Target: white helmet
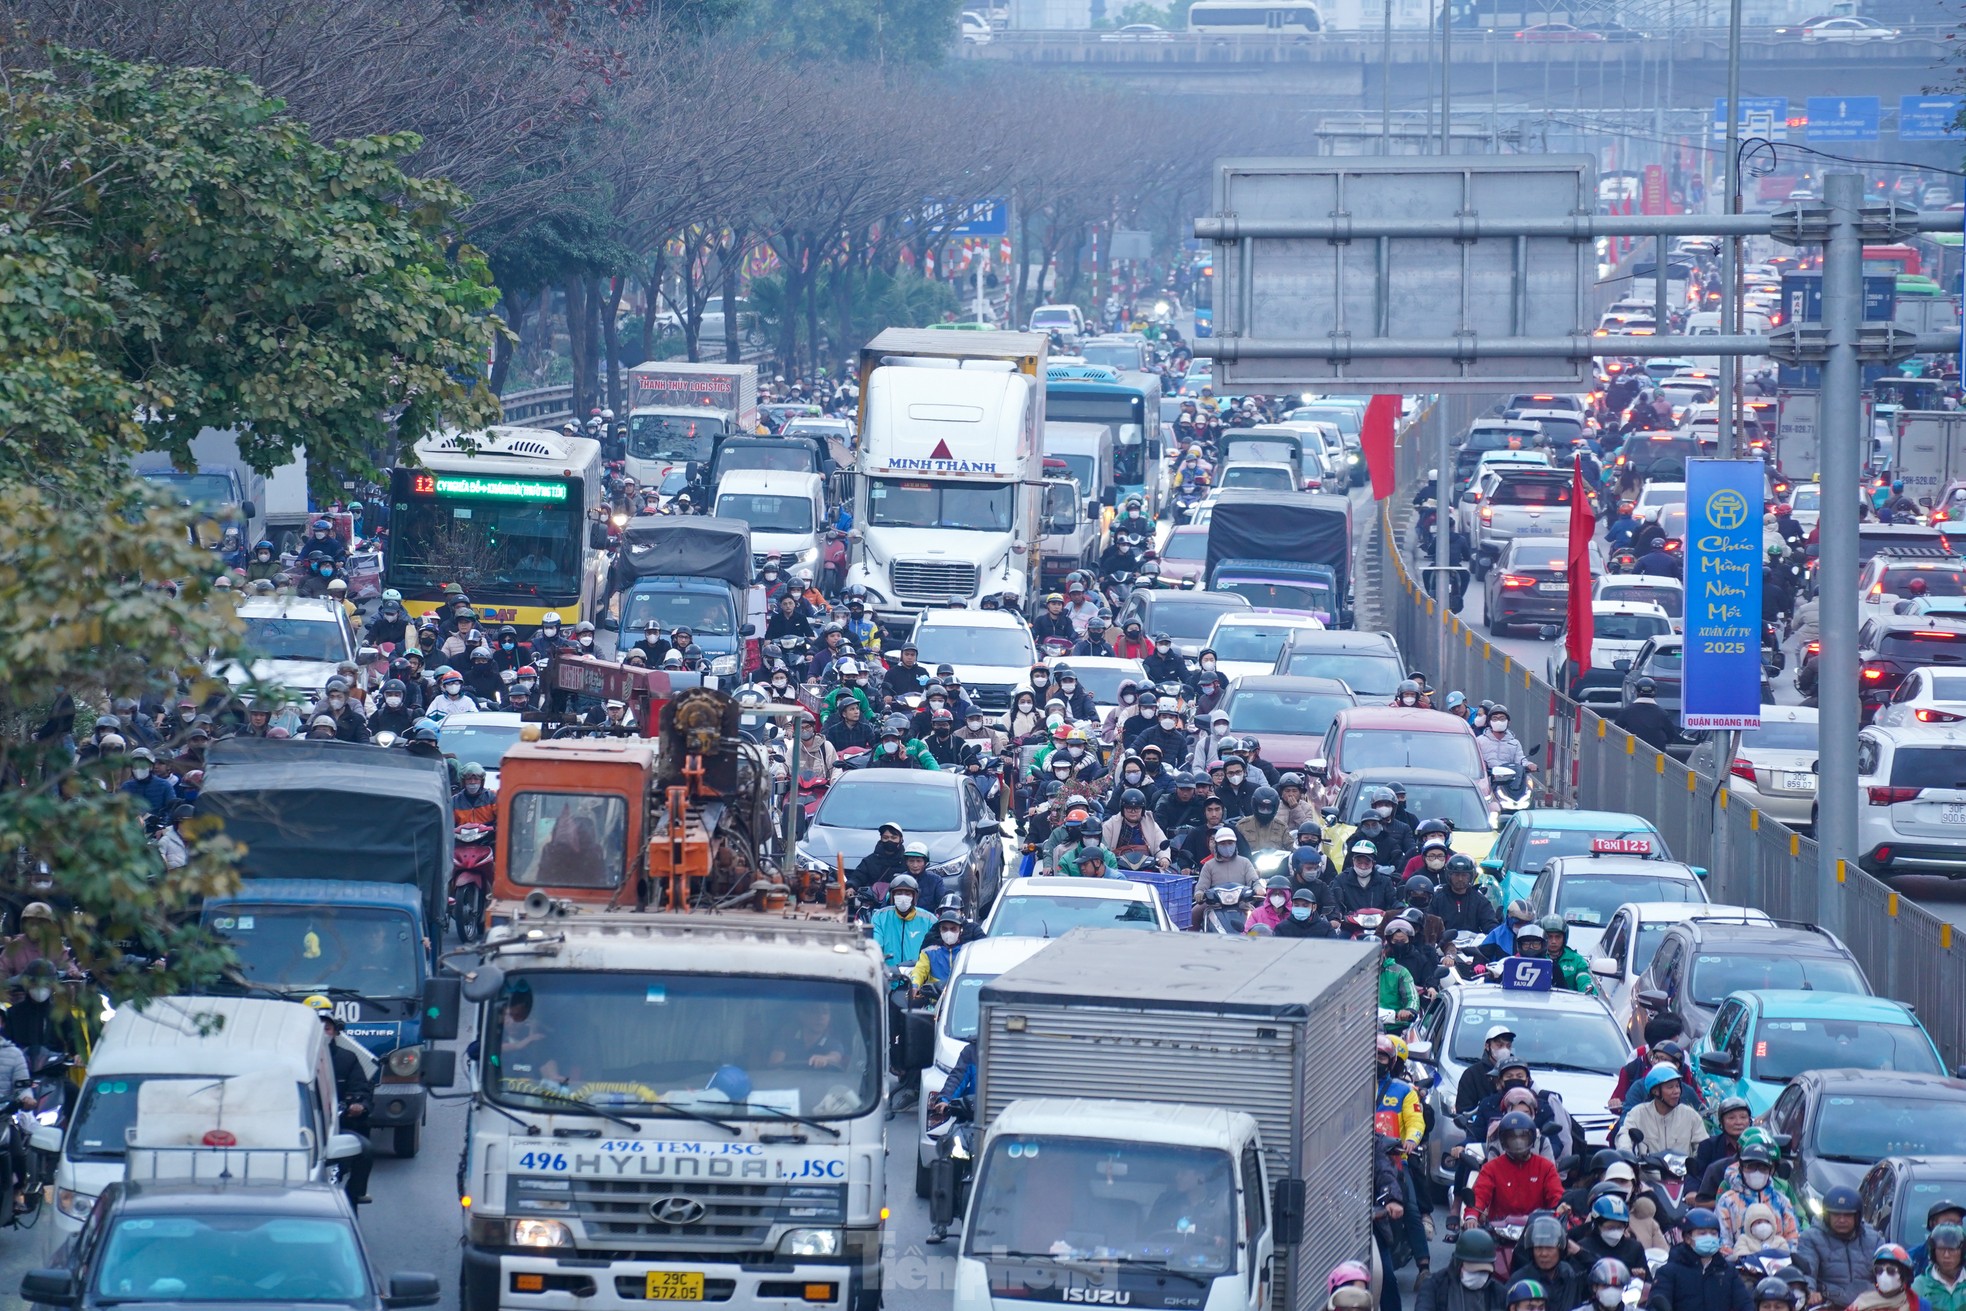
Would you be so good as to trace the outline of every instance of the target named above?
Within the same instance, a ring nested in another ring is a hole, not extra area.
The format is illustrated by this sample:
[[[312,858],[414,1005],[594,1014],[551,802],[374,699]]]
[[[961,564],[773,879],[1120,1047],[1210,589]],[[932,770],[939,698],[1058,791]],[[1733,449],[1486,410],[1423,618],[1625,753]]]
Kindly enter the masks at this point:
[[[904,858],[918,856],[924,859],[928,858],[929,854],[926,842],[915,840],[907,843],[904,848]]]
[[[840,660],[835,664],[835,668],[839,674],[843,676],[860,674],[861,670],[857,662],[849,658]]]
[[[1224,842],[1234,843],[1237,839],[1237,834],[1232,828],[1225,826],[1217,829],[1213,839],[1218,844]]]

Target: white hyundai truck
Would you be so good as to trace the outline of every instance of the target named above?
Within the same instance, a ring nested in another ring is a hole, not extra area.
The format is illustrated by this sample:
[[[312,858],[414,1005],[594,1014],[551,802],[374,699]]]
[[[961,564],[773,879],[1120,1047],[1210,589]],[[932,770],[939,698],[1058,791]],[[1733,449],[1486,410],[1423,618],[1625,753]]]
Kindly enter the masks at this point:
[[[463,1180],[466,1215],[461,1304],[466,1311],[527,1307],[547,1311],[628,1311],[658,1300],[878,1311],[882,1295],[880,1252],[886,1209],[883,1168],[890,1034],[881,955],[860,925],[782,917],[576,910],[536,892],[511,923],[492,928],[464,982],[465,997],[482,1008]],[[933,1033],[922,1025],[908,1028],[896,1046],[910,1067],[927,1063]]]
[[[1029,602],[1038,586],[1047,337],[1033,333],[888,329],[862,350],[860,359],[861,439],[848,583],[867,588],[869,609],[889,628],[899,628],[922,610],[1007,592]]]

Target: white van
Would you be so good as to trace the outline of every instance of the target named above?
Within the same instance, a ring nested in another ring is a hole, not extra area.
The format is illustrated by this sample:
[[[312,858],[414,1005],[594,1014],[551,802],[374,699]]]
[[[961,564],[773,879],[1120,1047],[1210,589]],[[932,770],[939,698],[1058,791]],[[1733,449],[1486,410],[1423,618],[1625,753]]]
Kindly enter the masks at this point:
[[[36,1131],[31,1142],[38,1151],[58,1152],[55,1220],[59,1233],[77,1233],[104,1188],[124,1177],[129,1131],[136,1127],[140,1091],[149,1083],[200,1079],[224,1082],[258,1103],[225,1124],[240,1146],[305,1149],[313,1177],[325,1179],[329,1162],[359,1155],[364,1147],[355,1135],[338,1133],[337,1098],[328,1038],[316,1011],[300,1003],[253,998],[172,996],[155,999],[141,1011],[124,1006],[109,1020],[96,1047],[66,1132],[49,1125]],[[241,1126],[276,1110],[300,1131],[286,1141],[255,1143]]]
[[[811,569],[815,580],[820,576],[820,534],[826,527],[824,478],[818,474],[766,469],[732,469],[721,476],[715,491],[715,516],[742,520],[750,525],[754,567],[768,554],[776,554],[787,570],[802,566]]]

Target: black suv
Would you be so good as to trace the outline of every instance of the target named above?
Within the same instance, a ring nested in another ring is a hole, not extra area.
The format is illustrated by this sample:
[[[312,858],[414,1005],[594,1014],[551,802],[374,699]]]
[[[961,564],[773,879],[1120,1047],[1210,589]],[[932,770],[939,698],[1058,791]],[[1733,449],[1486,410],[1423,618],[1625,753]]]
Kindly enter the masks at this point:
[[[1823,1197],[1835,1186],[1859,1187],[1869,1167],[1889,1154],[1952,1153],[1966,1137],[1966,1081],[1927,1074],[1871,1070],[1811,1070],[1792,1078],[1764,1119],[1765,1126],[1782,1148],[1783,1164],[1797,1199],[1811,1220],[1820,1220]]]
[[[1368,630],[1320,630],[1293,627],[1279,653],[1271,673],[1342,679],[1358,697],[1361,705],[1390,701],[1408,672],[1392,635]]]
[[[1913,668],[1966,665],[1966,626],[1952,619],[1931,615],[1889,615],[1877,615],[1861,624],[1859,634],[1859,680],[1860,722],[1869,723]],[[1812,662],[1798,677],[1798,688],[1808,695],[1816,692],[1813,676],[1819,672],[1819,664]]]
[[[1643,1032],[1645,1012],[1675,1014],[1685,1023],[1687,1046],[1705,1034],[1722,1002],[1732,992],[1748,989],[1810,989],[1875,995],[1850,949],[1828,931],[1804,924],[1747,924],[1738,919],[1695,917],[1668,927],[1652,962],[1635,984],[1632,1029],[1635,1038]]]

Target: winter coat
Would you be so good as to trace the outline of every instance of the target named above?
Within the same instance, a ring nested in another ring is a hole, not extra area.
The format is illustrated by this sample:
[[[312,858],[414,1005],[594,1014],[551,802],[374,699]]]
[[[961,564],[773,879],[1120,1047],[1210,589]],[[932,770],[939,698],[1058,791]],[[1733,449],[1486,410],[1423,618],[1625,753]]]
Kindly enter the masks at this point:
[[[1814,1280],[1823,1291],[1826,1301],[1836,1306],[1846,1306],[1864,1291],[1871,1288],[1874,1268],[1872,1255],[1884,1240],[1878,1232],[1860,1220],[1849,1239],[1838,1237],[1826,1223],[1812,1225],[1802,1236],[1794,1251],[1794,1263]]]
[[[1663,1267],[1657,1274],[1650,1305],[1657,1311],[1754,1311],[1751,1294],[1726,1257],[1719,1253],[1707,1258],[1698,1257],[1689,1244],[1680,1243],[1673,1246]]]

